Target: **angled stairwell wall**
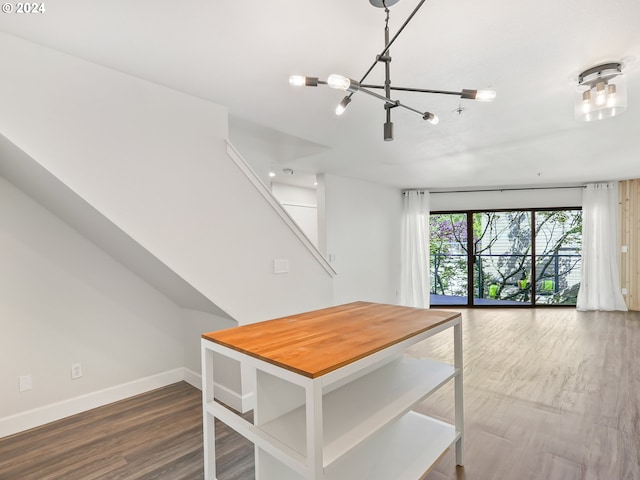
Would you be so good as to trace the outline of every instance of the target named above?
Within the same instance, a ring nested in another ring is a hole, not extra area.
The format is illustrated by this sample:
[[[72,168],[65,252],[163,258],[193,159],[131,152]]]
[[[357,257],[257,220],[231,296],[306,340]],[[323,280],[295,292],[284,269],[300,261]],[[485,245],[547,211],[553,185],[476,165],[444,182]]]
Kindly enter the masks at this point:
[[[288,225],[287,221],[231,156],[227,136],[227,110],[218,105],[0,33],[0,55],[3,60],[3,73],[0,77],[0,134],[103,217],[215,306],[213,314],[218,310],[239,323],[244,324],[331,305],[333,301],[332,271]],[[183,349],[182,366],[192,373],[191,383],[198,383],[199,332],[210,322],[198,309],[185,313],[176,309],[175,330]],[[274,259],[289,259],[289,273],[274,274]],[[91,392],[117,385],[119,380],[105,380]],[[117,344],[103,354],[118,356]],[[34,349],[27,355],[36,358],[42,354]],[[130,269],[126,257],[116,259]],[[233,392],[245,398],[247,391]],[[71,389],[59,398],[72,395]]]
[[[284,222],[227,154],[227,111],[220,106],[54,51],[3,34],[0,38],[0,54],[5,68],[0,83],[0,132],[111,221],[238,322],[243,324],[329,305],[332,301],[332,277]],[[280,258],[289,259],[290,273],[274,275],[273,261]]]

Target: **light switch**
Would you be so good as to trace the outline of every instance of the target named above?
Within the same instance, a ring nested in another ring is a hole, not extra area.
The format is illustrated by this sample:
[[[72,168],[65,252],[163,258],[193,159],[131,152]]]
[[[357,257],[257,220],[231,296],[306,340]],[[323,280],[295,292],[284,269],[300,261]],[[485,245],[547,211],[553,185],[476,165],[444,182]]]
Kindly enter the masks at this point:
[[[289,259],[283,258],[279,259],[275,259],[274,262],[274,273],[277,274],[288,273],[289,271]]]
[[[26,375],[19,376],[19,391],[22,392],[27,391],[32,389],[32,377],[30,374]]]
[[[628,246],[624,245],[621,248],[621,252],[623,253],[627,253],[628,251]]]

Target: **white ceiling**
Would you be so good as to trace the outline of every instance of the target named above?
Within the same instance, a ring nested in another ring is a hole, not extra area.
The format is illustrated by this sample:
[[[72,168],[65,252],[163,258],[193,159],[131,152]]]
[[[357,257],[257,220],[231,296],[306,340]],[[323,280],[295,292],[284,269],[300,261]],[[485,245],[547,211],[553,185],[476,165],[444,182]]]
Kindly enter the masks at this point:
[[[640,177],[640,0],[540,0],[532,3],[509,0],[428,0],[390,50],[392,85],[448,90],[493,88],[499,93],[494,103],[460,101],[457,97],[408,93],[396,95],[403,103],[438,114],[442,122],[434,127],[412,112],[394,109],[395,141],[383,142],[384,109],[381,102],[357,93],[348,111],[341,118],[332,113],[343,94],[325,87],[296,89],[288,85],[288,75],[295,73],[326,77],[333,72],[359,79],[384,47],[384,10],[372,7],[367,0],[243,0],[109,0],[57,0],[45,3],[46,13],[29,15],[1,14],[1,31],[227,106],[233,118],[247,129],[245,134],[272,139],[279,164],[305,173],[333,173],[400,187],[456,188],[562,184]],[[624,61],[630,101],[626,114],[599,122],[579,123],[574,119],[573,104],[577,73],[600,62]],[[419,0],[402,0],[391,8],[391,34],[395,33]],[[382,68],[380,64],[366,81],[382,83]],[[460,105],[465,109],[461,116],[453,111]]]

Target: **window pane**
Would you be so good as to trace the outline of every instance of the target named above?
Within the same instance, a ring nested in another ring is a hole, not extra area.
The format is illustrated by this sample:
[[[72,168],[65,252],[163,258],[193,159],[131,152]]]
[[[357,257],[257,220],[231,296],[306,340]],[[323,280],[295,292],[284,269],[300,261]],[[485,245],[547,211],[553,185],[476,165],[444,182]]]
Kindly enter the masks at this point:
[[[531,287],[530,283],[531,263],[531,211],[510,211],[508,212],[481,212],[473,214],[474,272],[474,303],[479,305],[486,304],[514,304],[531,303]]]
[[[456,304],[467,304],[468,299],[467,294],[467,214],[452,213],[450,214],[430,214],[430,262],[431,284],[431,305]]]
[[[581,277],[582,223],[582,212],[578,210],[564,210],[560,211],[536,211],[536,304],[552,304],[575,305]]]

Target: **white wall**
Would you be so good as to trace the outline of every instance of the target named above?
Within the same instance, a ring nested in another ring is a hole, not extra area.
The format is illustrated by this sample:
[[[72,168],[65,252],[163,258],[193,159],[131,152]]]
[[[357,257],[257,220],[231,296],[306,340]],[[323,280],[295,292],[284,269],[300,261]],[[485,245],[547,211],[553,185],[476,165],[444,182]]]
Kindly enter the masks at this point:
[[[430,196],[430,211],[465,210],[498,209],[537,208],[572,207],[582,206],[582,188],[555,188],[551,189],[513,190],[457,193],[444,193],[432,192]]]
[[[318,177],[318,203],[320,222],[319,236],[321,248],[336,270],[338,274],[334,280],[334,298],[336,305],[358,300],[385,303],[397,303],[398,298],[400,259],[400,225],[402,196],[400,190],[353,179],[326,174]]]
[[[208,313],[189,309],[183,309],[184,315],[184,321],[182,325],[182,333],[184,349],[184,367],[199,375],[201,373],[200,340],[202,334],[218,330],[235,327],[238,325],[235,321]],[[227,383],[232,383],[237,380],[232,379]]]
[[[271,190],[273,194],[314,245],[318,247],[318,225],[317,202],[317,193],[315,189],[284,184],[272,181]]]
[[[233,145],[241,154],[244,159],[250,166],[265,186],[269,187],[271,183],[271,178],[269,174],[272,169],[272,163],[277,163],[278,159],[272,151],[273,147],[261,139],[244,136],[239,128],[235,128],[229,132],[229,138]]]
[[[182,328],[183,310],[177,306],[0,176],[0,332],[0,418],[183,367],[184,361]],[[18,392],[18,375],[32,374],[34,389],[22,393]],[[71,363],[82,363],[83,377],[72,381],[70,377]]]
[[[272,192],[277,199],[283,204],[299,204],[317,207],[317,193],[315,189],[285,184],[277,182],[271,182],[271,188]]]
[[[208,313],[189,309],[183,309],[184,315],[184,320],[182,325],[184,354],[185,380],[198,388],[202,386],[201,357],[201,337],[203,333],[235,327],[237,323],[232,320]],[[214,375],[216,386],[216,398],[239,411],[243,411],[243,398],[251,394],[247,387],[243,388],[242,382],[243,378],[239,362],[222,356],[217,356],[214,365]],[[250,372],[246,372],[246,378]]]
[[[218,105],[155,85],[6,35],[0,35],[0,54],[3,59],[3,74],[0,79],[0,132],[229,315],[243,324],[326,306],[332,303],[332,279],[226,155],[227,111]],[[276,275],[272,272],[275,258],[289,258],[291,273]]]

